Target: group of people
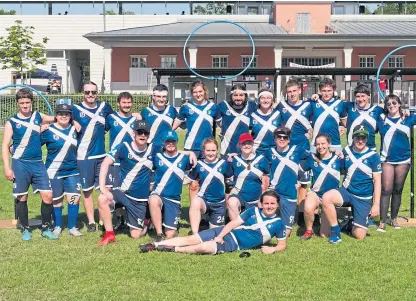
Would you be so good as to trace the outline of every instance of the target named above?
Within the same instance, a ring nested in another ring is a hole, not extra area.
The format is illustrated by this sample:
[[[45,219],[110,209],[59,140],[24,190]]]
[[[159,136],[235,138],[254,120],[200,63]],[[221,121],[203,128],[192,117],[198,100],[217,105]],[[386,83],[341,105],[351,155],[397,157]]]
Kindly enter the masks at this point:
[[[355,101],[345,102],[333,96],[337,86],[332,79],[325,79],[319,84],[320,94],[306,101],[302,100],[299,82],[291,78],[285,85],[287,99],[276,103],[273,93],[267,88],[260,89],[257,102],[249,101],[244,84],[234,85],[228,99],[216,104],[208,100],[208,89],[199,79],[191,85],[192,99],[178,110],[168,104],[168,87],[158,84],[153,90],[153,104],[138,113],[132,113],[132,96],[127,92],[119,93],[116,113],[108,103],[98,101],[97,84],[88,81],[83,87],[84,99],[80,104],[57,103],[55,116],[48,116],[31,110],[33,96],[30,90],[22,89],[15,94],[19,110],[5,125],[2,153],[6,178],[14,182],[13,190],[18,218],[22,227],[22,240],[31,240],[31,233],[28,223],[27,197],[29,185],[41,195],[42,236],[56,240],[62,232],[62,204],[65,197],[68,203],[68,233],[78,237],[82,233],[76,228],[81,192],[88,221],[87,232],[93,232],[97,229],[94,217],[93,189],[99,189],[98,210],[105,232],[99,244],[104,245],[117,241],[112,222],[112,210],[121,222],[124,207],[132,239],[142,237],[152,224],[156,233],[155,241],[139,246],[144,253],[152,250],[214,254],[261,246],[276,236],[277,246],[262,246],[262,252],[269,253],[283,251],[296,219],[304,224],[305,232],[300,239],[307,240],[313,236],[313,224],[320,220],[320,235],[333,244],[341,242],[341,230],[337,216],[337,207],[351,207],[351,218],[346,221],[344,229],[359,240],[366,237],[369,218],[381,215],[378,231],[385,232],[391,200],[391,226],[399,228],[397,221],[403,187],[410,165],[410,131],[416,122],[415,117],[402,110],[400,99],[394,95],[387,96],[384,107],[372,106],[369,87],[359,84],[354,91]],[[177,237],[181,208],[182,184],[189,184],[189,219],[191,230],[188,237]],[[186,129],[183,152],[178,149],[179,138],[176,131],[180,126]],[[209,229],[199,232],[202,215],[207,215]],[[378,131],[381,136],[380,156],[375,150],[375,136]],[[348,146],[342,149],[340,137],[346,127]],[[105,132],[109,132],[110,152],[105,151]],[[46,163],[42,161],[41,147],[45,143],[47,150]],[[213,135],[215,125],[220,128],[220,144]],[[12,167],[9,161],[9,150],[12,154]],[[345,176],[340,187],[341,173]]]

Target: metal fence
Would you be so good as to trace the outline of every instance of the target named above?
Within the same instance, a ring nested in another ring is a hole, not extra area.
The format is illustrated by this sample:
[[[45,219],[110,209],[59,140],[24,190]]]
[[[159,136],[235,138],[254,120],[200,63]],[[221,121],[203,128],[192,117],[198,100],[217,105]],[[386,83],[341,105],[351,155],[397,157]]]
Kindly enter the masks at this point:
[[[14,95],[0,95],[0,127],[3,127],[7,120],[14,115],[17,111],[17,105]],[[133,112],[140,112],[142,108],[146,107],[150,104],[151,100],[151,95],[143,94],[133,94]],[[44,95],[54,110],[56,100],[63,98],[68,98],[72,99],[72,103],[75,104],[82,102],[83,98],[82,93],[77,95]],[[36,110],[49,115],[49,111],[47,105],[43,99],[38,96],[34,96],[33,105],[33,110]],[[111,105],[114,110],[116,110],[116,103],[117,95],[100,95],[98,100],[107,102]]]

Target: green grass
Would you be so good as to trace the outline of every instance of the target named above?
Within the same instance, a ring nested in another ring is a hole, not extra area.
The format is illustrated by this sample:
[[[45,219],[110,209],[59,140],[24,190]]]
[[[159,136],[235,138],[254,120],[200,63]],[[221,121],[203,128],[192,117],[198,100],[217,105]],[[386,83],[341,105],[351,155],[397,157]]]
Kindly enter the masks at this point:
[[[415,267],[414,262],[414,243],[416,239],[416,229],[394,230],[388,226],[388,232],[380,235],[373,228],[365,241],[358,241],[344,235],[342,244],[334,246],[317,237],[302,243],[296,235],[289,238],[287,251],[280,254],[264,255],[258,250],[252,251],[250,258],[238,258],[239,253],[224,254],[219,256],[201,256],[165,253],[139,254],[137,247],[139,243],[150,241],[149,236],[135,242],[126,235],[117,235],[118,243],[98,248],[99,233],[87,234],[84,227],[81,231],[86,235],[79,238],[69,237],[65,229],[59,241],[49,241],[41,238],[40,231],[36,230],[32,241],[23,243],[18,230],[0,230],[0,300],[211,300],[400,300],[414,300]],[[13,218],[13,208],[11,194],[11,183],[0,177],[0,219]],[[30,217],[39,217],[40,207],[39,197],[30,195],[29,204]],[[403,194],[402,215],[409,215],[409,185]],[[184,218],[189,205],[186,186],[183,195]],[[183,228],[180,235],[185,235],[190,229]],[[187,220],[182,218],[181,223],[187,224]]]

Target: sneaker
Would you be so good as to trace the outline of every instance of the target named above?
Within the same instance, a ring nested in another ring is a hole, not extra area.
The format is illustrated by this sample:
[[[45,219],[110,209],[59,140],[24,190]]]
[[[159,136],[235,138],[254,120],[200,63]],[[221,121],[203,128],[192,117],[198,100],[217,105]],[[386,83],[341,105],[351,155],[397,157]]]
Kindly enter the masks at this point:
[[[42,231],[42,237],[43,237],[54,240],[58,239],[59,236],[54,234],[48,227],[46,230]]]
[[[97,244],[100,246],[104,246],[110,243],[112,243],[116,242],[116,238],[113,232],[106,232],[99,243]]]
[[[32,239],[32,233],[28,230],[30,229],[24,229],[22,232],[22,240],[24,241],[28,241]]]
[[[97,228],[96,229],[96,224],[94,223],[89,223],[87,227],[87,232],[96,232]]]
[[[341,242],[342,242],[340,235],[332,235],[328,238],[328,242],[331,244],[337,244]]]
[[[158,245],[156,249],[161,252],[175,252],[175,246],[159,245]]]
[[[139,245],[139,248],[142,253],[147,253],[147,252],[156,250],[156,248],[154,244],[155,243],[147,243]]]
[[[351,235],[353,227],[353,219],[351,218],[347,218],[349,219],[343,219],[345,220],[341,221],[340,226],[341,232],[345,233],[349,235]]]
[[[398,222],[397,219],[392,219],[391,222],[391,226],[396,229],[401,229],[401,227]]]
[[[385,233],[386,231],[386,225],[387,224],[383,223],[380,222],[378,227],[376,231],[379,232]]]
[[[303,235],[303,236],[300,237],[300,240],[309,240],[313,235],[313,231],[311,230],[306,230]]]
[[[78,237],[83,235],[82,234],[79,230],[78,228],[74,227],[70,229],[69,228],[68,233],[72,236]]]
[[[114,232],[118,233],[123,232],[126,227],[126,225],[124,221],[124,219],[117,219],[117,223],[114,227]]]
[[[374,222],[372,218],[369,218],[367,223],[367,227],[376,227],[377,226]]]
[[[159,242],[165,240],[165,236],[162,234],[158,234],[154,240],[154,242]]]
[[[59,237],[62,231],[62,228],[58,226],[56,226],[53,230],[52,232],[54,235]]]

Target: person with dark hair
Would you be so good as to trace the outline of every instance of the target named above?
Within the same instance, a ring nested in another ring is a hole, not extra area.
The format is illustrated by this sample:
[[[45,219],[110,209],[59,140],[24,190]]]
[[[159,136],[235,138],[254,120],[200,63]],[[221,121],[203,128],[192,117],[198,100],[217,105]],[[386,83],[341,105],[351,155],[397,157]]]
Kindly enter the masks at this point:
[[[383,173],[381,178],[382,188],[380,210],[381,219],[377,231],[382,232],[386,232],[387,215],[391,200],[391,226],[396,229],[400,229],[397,219],[401,203],[403,187],[410,168],[411,147],[409,141],[410,133],[416,123],[416,116],[412,114],[408,117],[404,117],[401,106],[401,101],[398,96],[391,94],[385,98],[384,113],[378,118],[377,125],[377,129],[380,133],[382,142],[380,151],[381,155],[382,169]]]
[[[42,226],[42,236],[51,239],[59,238],[51,232],[51,220],[53,209],[52,191],[45,166],[42,161],[42,155],[40,129],[41,123],[50,123],[54,121],[54,116],[48,116],[32,110],[33,93],[27,88],[22,88],[16,92],[16,99],[18,111],[15,115],[6,122],[4,130],[2,146],[2,156],[4,171],[6,178],[14,183],[13,188],[13,195],[16,205],[17,216],[20,222],[22,231],[22,240],[26,241],[31,240],[32,236],[29,225],[27,199],[29,186],[32,185],[34,192],[39,192],[42,200],[41,208]],[[10,168],[9,150],[10,142],[12,142],[12,165]]]
[[[280,210],[282,219],[286,226],[286,232],[287,236],[290,236],[295,217],[297,201],[297,183],[300,161],[306,159],[308,156],[308,152],[302,147],[290,144],[291,136],[291,129],[281,126],[274,130],[273,135],[275,143],[275,147],[271,148],[266,152],[265,156],[271,164],[270,177],[270,189],[274,189],[279,195],[281,200]]]
[[[347,147],[343,150],[345,175],[342,187],[328,191],[322,196],[322,208],[330,226],[330,236],[327,241],[332,244],[336,244],[341,242],[340,228],[337,217],[336,207],[353,207],[353,218],[347,225],[347,231],[351,233],[354,237],[360,240],[365,239],[367,233],[368,215],[374,217],[379,215],[380,207],[381,185],[381,167],[380,156],[374,151],[367,147],[367,139],[369,135],[367,128],[363,125],[357,125],[353,130],[353,144]]]
[[[106,119],[113,111],[109,103],[97,101],[98,95],[98,87],[94,82],[90,81],[84,84],[83,89],[83,102],[72,106],[72,118],[80,124],[81,130],[78,136],[78,147],[77,154],[78,168],[81,178],[82,190],[84,198],[84,206],[88,221],[87,232],[96,232],[96,224],[94,218],[94,212],[93,189],[99,189],[99,174],[102,162],[106,156],[105,149],[105,127]]]
[[[73,236],[81,236],[82,234],[76,227],[79,209],[79,202],[81,194],[81,181],[77,166],[76,156],[77,146],[77,132],[71,122],[72,109],[71,105],[65,104],[58,104],[56,107],[56,122],[47,127],[41,129],[41,143],[46,145],[47,151],[46,162],[45,164],[52,190],[54,216],[54,227],[53,234],[57,236],[61,234],[63,227],[62,222],[63,200],[65,195],[68,203],[68,233]]]
[[[272,92],[268,88],[264,88],[259,91],[258,98],[259,102],[258,107],[251,115],[250,122],[251,133],[254,139],[254,151],[259,154],[263,154],[269,149],[274,146],[273,135],[274,130],[281,124],[281,118],[279,110],[277,108],[273,108],[274,96]]]
[[[140,245],[140,249],[143,253],[155,250],[165,252],[171,252],[197,254],[219,254],[254,248],[261,246],[261,249],[264,254],[270,254],[284,251],[287,246],[285,230],[285,226],[281,219],[276,214],[279,207],[279,196],[273,191],[265,191],[260,198],[261,208],[255,207],[250,208],[224,226],[210,229],[185,237],[179,237],[158,242],[149,243]],[[272,237],[277,237],[277,247],[263,245],[270,241]]]
[[[343,166],[343,159],[339,158],[334,152],[330,151],[331,141],[328,135],[324,134],[319,134],[315,140],[316,154],[310,154],[306,160],[300,161],[300,170],[307,171],[312,171],[312,184],[309,192],[307,193],[304,204],[305,231],[300,240],[307,240],[311,238],[313,234],[313,225],[315,220],[319,220],[319,215],[315,213],[322,201],[323,194],[328,191],[339,187],[340,177],[341,170]],[[322,237],[328,237],[330,233],[325,233],[325,230],[329,228],[328,223],[323,213],[321,219],[321,229],[320,233]]]
[[[217,117],[218,123],[221,128],[221,155],[224,156],[238,152],[238,139],[241,134],[249,132],[250,120],[250,116],[255,109],[256,105],[253,101],[248,101],[248,98],[245,85],[243,84],[235,84],[231,89],[229,99],[225,100],[218,105],[218,115]]]

